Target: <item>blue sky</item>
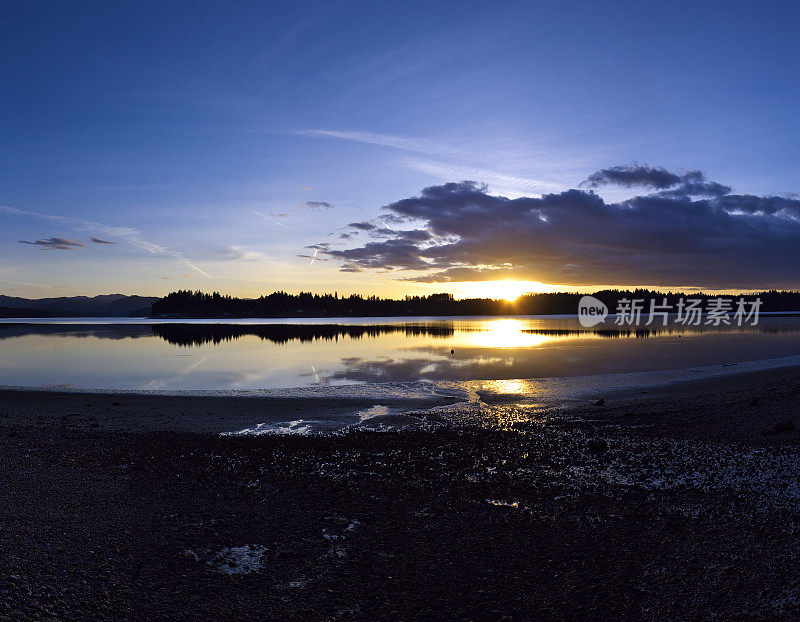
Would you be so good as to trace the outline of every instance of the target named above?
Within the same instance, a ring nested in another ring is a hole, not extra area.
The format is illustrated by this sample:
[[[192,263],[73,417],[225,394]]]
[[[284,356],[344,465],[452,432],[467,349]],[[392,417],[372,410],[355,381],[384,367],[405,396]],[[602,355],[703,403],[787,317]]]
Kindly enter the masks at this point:
[[[384,206],[418,194],[426,187],[468,179],[488,183],[487,195],[519,198],[571,190],[598,169],[639,163],[679,172],[698,169],[736,193],[789,197],[800,191],[797,169],[800,44],[796,35],[800,6],[792,3],[692,2],[509,3],[205,2],[1,2],[0,119],[0,292],[22,296],[122,293],[160,294],[187,287],[251,296],[279,289],[395,294],[453,290],[458,294],[493,294],[487,278],[427,282],[389,262],[366,262],[340,273],[343,261],[327,251],[368,244],[339,237],[351,222],[374,222]],[[506,278],[578,286],[574,278],[558,283],[552,270],[537,279],[537,262],[528,258]],[[742,282],[732,277],[675,283],[710,287],[751,286],[757,273]],[[593,189],[611,203],[639,194],[626,186],[605,185]],[[85,246],[51,244],[50,238],[63,238]],[[791,275],[781,275],[778,284],[796,287]],[[614,283],[595,274],[590,284]],[[634,285],[652,284],[640,273]],[[91,243],[92,236],[115,244]]]

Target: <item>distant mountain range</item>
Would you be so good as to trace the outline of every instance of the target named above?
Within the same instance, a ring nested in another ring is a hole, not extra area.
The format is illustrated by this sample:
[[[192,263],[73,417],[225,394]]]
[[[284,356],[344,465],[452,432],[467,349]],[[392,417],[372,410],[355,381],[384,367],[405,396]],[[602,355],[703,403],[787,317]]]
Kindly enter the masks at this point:
[[[91,297],[83,296],[30,299],[0,295],[0,317],[121,317],[144,316],[150,315],[151,305],[159,299],[157,297],[131,296],[120,294],[108,294]]]

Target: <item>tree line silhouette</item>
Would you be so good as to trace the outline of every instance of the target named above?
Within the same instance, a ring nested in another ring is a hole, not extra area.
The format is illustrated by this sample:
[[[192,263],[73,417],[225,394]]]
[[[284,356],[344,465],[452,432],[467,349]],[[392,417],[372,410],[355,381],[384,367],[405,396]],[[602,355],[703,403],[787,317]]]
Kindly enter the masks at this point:
[[[544,293],[526,294],[512,301],[486,298],[456,299],[452,294],[440,293],[424,296],[406,296],[401,299],[385,299],[374,296],[319,294],[304,292],[295,295],[280,291],[254,299],[238,298],[216,292],[209,294],[199,291],[182,290],[168,294],[152,304],[151,317],[172,318],[360,317],[429,316],[482,316],[576,314],[581,293]],[[640,289],[628,290],[603,290],[591,294],[607,305],[610,313],[614,313],[620,300],[625,299],[644,300],[644,311],[648,311],[651,299],[660,305],[665,300],[674,309],[680,298],[702,299],[704,307],[708,300],[718,296],[701,293],[688,294]],[[721,296],[735,301],[742,297],[749,301],[761,298],[761,312],[800,311],[800,292],[769,290],[764,292]]]

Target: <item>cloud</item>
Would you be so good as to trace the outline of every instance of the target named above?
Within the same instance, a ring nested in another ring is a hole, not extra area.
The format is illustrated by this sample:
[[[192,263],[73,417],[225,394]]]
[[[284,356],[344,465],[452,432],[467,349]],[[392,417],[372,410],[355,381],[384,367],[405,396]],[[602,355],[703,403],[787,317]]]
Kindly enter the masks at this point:
[[[445,154],[452,154],[459,153],[459,150],[432,140],[423,138],[411,138],[385,134],[353,131],[323,130],[305,130],[298,133],[302,135],[332,138],[354,142],[383,146],[398,149],[424,153]]]
[[[91,236],[90,239],[93,243],[98,244],[115,244],[117,243],[105,240],[95,237]]]
[[[274,213],[266,214],[261,212],[257,210],[252,210],[255,214],[264,218],[268,220],[274,224],[280,227],[286,228],[287,225],[274,219],[279,218],[287,218],[289,213]]]
[[[326,209],[330,209],[334,207],[332,203],[325,201],[306,201],[304,204],[306,208],[311,209],[318,209],[322,208]]]
[[[615,185],[625,187],[641,186],[660,190],[658,196],[669,198],[679,198],[693,196],[716,197],[725,195],[731,192],[731,187],[707,180],[705,174],[698,170],[691,170],[682,175],[671,172],[661,167],[654,167],[637,165],[611,167],[597,171],[579,185],[586,188],[596,188],[606,185]]]
[[[21,240],[20,243],[24,244],[37,246],[44,250],[64,250],[71,251],[78,247],[85,247],[86,245],[81,242],[60,237],[53,237],[45,239],[40,239],[32,242],[30,241]]]
[[[371,234],[373,237],[384,238],[388,237],[411,242],[423,242],[431,239],[432,237],[431,233],[422,229],[397,230],[386,228],[375,229]]]
[[[346,226],[348,227],[356,229],[363,231],[370,231],[376,229],[376,225],[369,222],[364,221],[362,222],[356,222],[350,223]]]
[[[489,194],[488,187],[470,180],[427,187],[418,195],[397,201],[382,208],[393,223],[411,223],[413,227],[370,230],[371,241],[349,248],[337,248],[328,244],[312,245],[320,254],[342,262],[340,269],[346,272],[369,270],[396,270],[400,279],[421,282],[442,282],[507,279],[531,280],[562,285],[589,286],[597,284],[628,286],[638,285],[722,288],[800,287],[800,199],[731,193],[730,187],[708,180],[699,170],[678,174],[665,169],[639,166],[602,169],[588,178],[594,183],[648,186],[652,192],[609,203],[591,190],[571,189],[538,197],[509,198]]]
[[[267,257],[264,253],[237,245],[221,246],[213,244],[199,246],[203,256],[207,262],[236,262],[262,260]]]
[[[680,198],[693,196],[702,197],[721,197],[731,192],[731,187],[720,184],[716,182],[709,182],[704,179],[700,181],[687,181],[682,183],[677,187],[672,189],[659,192],[658,196],[669,198]]]
[[[672,187],[680,183],[682,178],[678,175],[660,167],[655,167],[635,165],[629,166],[617,166],[599,170],[591,175],[582,183],[583,187],[595,188],[608,184],[626,187],[639,186],[645,186],[658,189],[664,189]]]

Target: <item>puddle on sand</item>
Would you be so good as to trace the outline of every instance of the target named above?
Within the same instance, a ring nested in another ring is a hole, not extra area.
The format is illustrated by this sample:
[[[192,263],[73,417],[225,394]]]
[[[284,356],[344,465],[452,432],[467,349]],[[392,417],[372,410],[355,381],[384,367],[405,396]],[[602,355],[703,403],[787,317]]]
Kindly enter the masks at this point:
[[[278,435],[308,435],[312,433],[312,426],[322,422],[299,419],[292,421],[272,423],[260,423],[251,428],[247,428],[234,432],[223,432],[222,436],[253,435],[273,434]]]
[[[358,412],[359,419],[359,423],[363,423],[368,420],[372,419],[376,417],[385,416],[389,414],[389,410],[388,406],[376,404],[368,409],[364,410]]]
[[[213,571],[229,575],[254,573],[263,569],[267,551],[267,547],[256,545],[246,545],[235,547],[225,547],[215,553],[207,549],[195,551],[188,549],[184,552],[196,561],[204,561],[211,567]]]
[[[498,499],[486,499],[487,503],[493,506],[500,507],[507,507],[516,509],[519,508],[519,501],[510,501]]]

